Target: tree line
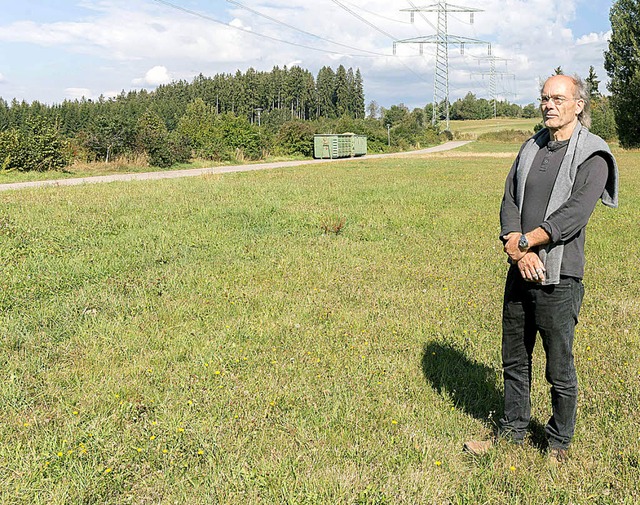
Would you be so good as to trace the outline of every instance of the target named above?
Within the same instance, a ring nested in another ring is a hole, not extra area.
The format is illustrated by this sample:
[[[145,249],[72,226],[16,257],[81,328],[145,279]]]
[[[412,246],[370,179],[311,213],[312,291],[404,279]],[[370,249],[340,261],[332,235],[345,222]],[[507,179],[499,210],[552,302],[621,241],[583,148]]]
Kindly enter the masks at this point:
[[[366,117],[363,80],[360,71],[340,65],[335,72],[331,67],[323,67],[315,78],[310,72],[299,67],[283,68],[276,67],[270,72],[257,72],[253,69],[233,74],[219,74],[212,77],[198,76],[190,82],[180,81],[160,86],[152,92],[144,90],[124,92],[112,98],[69,100],[53,105],[12,100],[11,104],[0,98],[0,168],[7,170],[46,170],[63,168],[73,161],[90,162],[145,156],[151,166],[166,167],[195,158],[216,161],[256,160],[271,155],[313,155],[313,134],[350,132],[367,136],[369,152],[384,152],[438,144],[444,136],[429,121],[429,106],[411,111],[402,104],[386,109],[375,106],[375,111]]]
[[[315,76],[300,67],[275,67],[269,72],[258,72],[251,68],[244,73],[220,74],[210,77],[199,75],[190,82],[178,81],[160,86],[154,91],[124,91],[112,98],[69,100],[53,105],[0,100],[0,168],[6,170],[46,170],[63,168],[72,162],[112,161],[117,158],[144,156],[152,166],[166,167],[195,158],[214,161],[257,160],[269,155],[312,155],[314,133],[335,133],[350,132],[367,135],[369,152],[384,152],[436,144],[451,134],[439,131],[439,125],[431,125],[432,104],[411,110],[402,104],[384,108],[371,101],[365,108],[364,85],[360,71],[340,65],[336,71],[325,66]],[[493,103],[470,93],[451,104],[451,118],[456,119],[484,119],[493,116]],[[536,117],[540,112],[534,104],[522,106],[502,101],[495,103],[500,117]]]
[[[241,157],[258,159],[266,152],[276,150],[279,130],[285,123],[294,122],[301,134],[309,134],[308,129],[300,125],[307,122],[336,121],[340,118],[363,120],[365,115],[364,88],[360,71],[340,65],[335,72],[331,67],[323,67],[315,78],[310,72],[299,67],[275,67],[269,72],[258,72],[251,68],[244,73],[218,74],[212,77],[198,76],[191,82],[179,81],[164,85],[151,92],[145,90],[124,92],[113,98],[66,100],[59,104],[47,105],[37,101],[30,103],[0,99],[0,163],[2,169],[43,170],[63,167],[73,160],[92,161],[110,161],[115,157],[140,153],[147,155],[150,164],[162,167],[188,160],[192,155],[217,160],[226,160]]]

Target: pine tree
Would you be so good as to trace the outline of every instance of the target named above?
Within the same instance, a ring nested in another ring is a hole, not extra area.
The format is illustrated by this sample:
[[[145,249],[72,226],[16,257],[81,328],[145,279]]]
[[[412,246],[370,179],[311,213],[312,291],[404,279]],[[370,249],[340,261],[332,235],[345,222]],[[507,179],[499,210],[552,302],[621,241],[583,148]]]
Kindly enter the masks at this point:
[[[353,112],[355,118],[365,118],[365,100],[363,80],[361,73],[359,69],[357,69],[355,74],[354,91],[354,101]]]
[[[590,97],[592,101],[600,97],[601,95],[599,91],[599,86],[600,80],[597,79],[597,75],[593,66],[590,66],[589,70],[589,74],[585,81],[589,87]]]
[[[340,65],[336,72],[336,110],[339,117],[348,116],[350,111],[350,101],[349,84],[347,76],[347,72],[344,66]]]
[[[319,70],[316,81],[318,108],[318,117],[332,118],[336,117],[336,111],[335,107],[336,99],[336,77],[334,71],[329,67],[324,66]]]

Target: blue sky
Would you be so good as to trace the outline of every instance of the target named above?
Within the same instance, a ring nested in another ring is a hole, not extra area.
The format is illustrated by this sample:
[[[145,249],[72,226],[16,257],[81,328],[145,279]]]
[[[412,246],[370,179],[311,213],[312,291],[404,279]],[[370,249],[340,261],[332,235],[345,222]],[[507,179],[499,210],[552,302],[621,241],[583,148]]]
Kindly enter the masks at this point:
[[[410,107],[423,106],[432,100],[435,46],[425,44],[422,56],[416,44],[398,44],[395,57],[392,53],[393,41],[435,34],[436,15],[432,13],[419,14],[411,25],[406,8],[431,5],[434,1],[388,0],[249,0],[235,1],[213,0],[0,0],[0,96],[8,101],[12,99],[57,103],[70,98],[111,96],[123,90],[152,88],[174,80],[246,69],[269,70],[274,66],[299,65],[315,73],[324,65],[360,68],[363,75],[367,102],[373,100],[385,107],[403,102]],[[568,73],[586,74],[593,64],[605,90],[607,77],[603,67],[603,52],[607,47],[610,25],[608,16],[612,1],[590,0],[454,0],[455,5],[480,9],[471,25],[468,14],[458,13],[449,15],[449,33],[491,43],[491,51],[496,60],[496,86],[498,97],[522,104],[534,101],[538,93],[538,83],[560,65]],[[462,55],[459,47],[449,46],[451,100],[455,100],[470,91],[481,97],[489,97],[489,63],[486,45],[467,45]]]

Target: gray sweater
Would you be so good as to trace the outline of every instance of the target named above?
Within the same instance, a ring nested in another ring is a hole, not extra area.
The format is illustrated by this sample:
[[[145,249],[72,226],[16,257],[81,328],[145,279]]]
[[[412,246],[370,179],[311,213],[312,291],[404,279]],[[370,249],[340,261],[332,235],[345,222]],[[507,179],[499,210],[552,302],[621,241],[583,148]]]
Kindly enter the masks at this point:
[[[556,159],[554,165],[559,164],[550,175],[556,178],[545,206],[544,221],[535,225],[543,227],[551,236],[551,243],[537,251],[547,270],[545,284],[558,284],[561,274],[582,277],[584,262],[584,228],[599,196],[606,206],[616,207],[618,198],[618,172],[615,160],[605,142],[579,124],[566,147],[560,150],[564,155],[561,160]],[[526,197],[527,178],[535,160],[540,161],[539,151],[546,148],[549,138],[549,130],[543,129],[523,145],[507,179],[501,211],[501,236],[513,231],[526,232],[531,229],[524,229],[521,217],[523,208],[531,207],[531,197]],[[573,219],[574,223],[567,223],[575,213],[582,214]],[[602,175],[602,163],[606,163],[606,174]],[[569,256],[565,258],[565,245]],[[576,228],[575,222],[582,223]]]

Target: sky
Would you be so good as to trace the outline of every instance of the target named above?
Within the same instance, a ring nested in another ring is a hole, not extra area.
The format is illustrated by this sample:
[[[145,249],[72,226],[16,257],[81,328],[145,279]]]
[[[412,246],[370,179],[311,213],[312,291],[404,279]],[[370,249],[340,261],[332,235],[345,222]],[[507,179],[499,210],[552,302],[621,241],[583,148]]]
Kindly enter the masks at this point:
[[[207,76],[246,70],[269,71],[275,66],[301,66],[316,75],[322,66],[359,68],[363,77],[366,103],[373,101],[384,107],[402,103],[410,108],[421,107],[433,100],[436,44],[418,45],[410,40],[437,35],[438,14],[434,12],[416,12],[413,24],[407,9],[434,6],[435,0],[270,0],[0,0],[0,97],[51,104],[73,99],[117,96],[122,90],[149,89],[178,80],[190,81],[199,74]],[[539,84],[559,66],[567,73],[586,76],[592,65],[601,81],[600,92],[606,92],[607,75],[602,65],[610,34],[609,11],[613,2],[598,0],[457,0],[447,5],[479,10],[472,16],[467,12],[450,12],[447,16],[448,35],[477,40],[478,44],[448,44],[450,101],[454,101],[472,91],[478,98],[491,98],[490,85],[493,65],[496,97],[524,105],[539,97]]]

